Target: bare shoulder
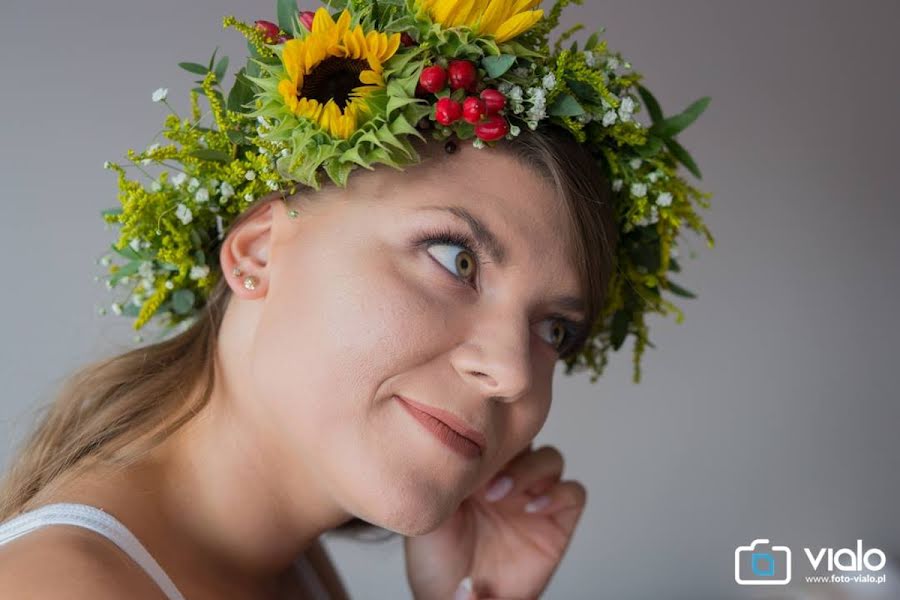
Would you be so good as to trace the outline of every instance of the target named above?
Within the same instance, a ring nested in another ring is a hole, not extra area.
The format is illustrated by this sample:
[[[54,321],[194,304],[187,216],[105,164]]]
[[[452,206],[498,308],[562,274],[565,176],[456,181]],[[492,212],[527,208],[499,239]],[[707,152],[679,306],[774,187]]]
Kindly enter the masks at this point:
[[[137,600],[165,600],[165,594],[141,567],[111,541],[96,533],[80,527],[65,525],[55,525],[42,528],[0,546],[0,598],[26,597],[79,599],[107,599],[127,597]]]

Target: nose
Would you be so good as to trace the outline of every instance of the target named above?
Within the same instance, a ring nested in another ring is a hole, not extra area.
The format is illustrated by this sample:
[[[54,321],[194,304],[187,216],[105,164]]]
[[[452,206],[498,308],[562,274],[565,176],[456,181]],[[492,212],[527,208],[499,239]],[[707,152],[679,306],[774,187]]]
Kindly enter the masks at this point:
[[[492,396],[501,401],[511,402],[525,394],[531,387],[533,378],[530,351],[530,326],[527,318],[511,318],[509,312],[504,313],[500,312],[479,320],[470,330],[470,335],[466,342],[457,348],[452,360],[455,368],[462,378],[477,387],[485,396]]]

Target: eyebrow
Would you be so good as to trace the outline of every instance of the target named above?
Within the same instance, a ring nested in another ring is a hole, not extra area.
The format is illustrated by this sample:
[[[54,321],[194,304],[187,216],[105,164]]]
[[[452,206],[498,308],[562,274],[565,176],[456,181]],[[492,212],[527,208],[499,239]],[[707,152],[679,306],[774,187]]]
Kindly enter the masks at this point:
[[[436,210],[450,213],[466,223],[469,227],[474,238],[488,253],[497,265],[503,266],[508,253],[506,247],[496,235],[488,226],[465,207],[459,206],[428,205],[419,208],[422,210]],[[581,313],[583,316],[586,312],[585,302],[579,297],[568,295],[561,295],[551,298],[550,302],[565,310]]]

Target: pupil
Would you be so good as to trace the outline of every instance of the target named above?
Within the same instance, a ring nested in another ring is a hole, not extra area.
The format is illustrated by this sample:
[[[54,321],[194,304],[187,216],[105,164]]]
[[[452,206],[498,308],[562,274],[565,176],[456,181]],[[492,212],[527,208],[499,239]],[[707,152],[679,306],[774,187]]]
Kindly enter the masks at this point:
[[[362,84],[359,78],[360,73],[368,67],[368,61],[361,59],[351,59],[340,57],[329,57],[322,61],[304,79],[304,84],[298,94],[298,99],[303,97],[317,100],[324,105],[328,100],[332,100],[343,110],[349,102],[352,90]]]

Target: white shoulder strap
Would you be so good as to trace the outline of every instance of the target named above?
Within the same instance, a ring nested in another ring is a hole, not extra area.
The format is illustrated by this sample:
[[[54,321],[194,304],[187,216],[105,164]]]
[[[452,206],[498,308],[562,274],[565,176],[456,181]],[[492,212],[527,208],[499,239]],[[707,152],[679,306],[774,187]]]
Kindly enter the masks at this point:
[[[46,505],[16,516],[0,524],[0,545],[44,526],[55,524],[66,524],[80,526],[97,532],[111,540],[143,568],[165,593],[170,600],[185,600],[174,584],[156,561],[128,528],[110,514],[99,508],[85,504],[73,503],[56,503]]]

